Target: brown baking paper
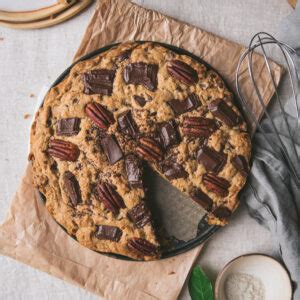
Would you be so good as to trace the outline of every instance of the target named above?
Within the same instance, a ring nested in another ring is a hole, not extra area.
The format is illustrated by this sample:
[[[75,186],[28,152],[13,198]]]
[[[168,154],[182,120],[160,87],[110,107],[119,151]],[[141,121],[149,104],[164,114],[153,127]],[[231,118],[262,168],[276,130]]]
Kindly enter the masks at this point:
[[[29,163],[16,194],[13,198],[8,216],[0,228],[0,253],[8,256],[67,281],[75,284],[107,299],[173,299],[177,298],[191,268],[201,249],[200,246],[188,252],[169,259],[150,262],[134,262],[118,260],[102,255],[83,247],[73,239],[67,235],[46,210],[32,185],[32,169]],[[167,17],[157,12],[145,9],[124,0],[102,0],[98,5],[75,57],[77,58],[91,51],[107,44],[131,40],[148,40],[159,41],[175,45],[187,49],[205,60],[210,64],[226,79],[228,84],[234,89],[235,69],[243,47],[215,36],[202,30]],[[273,93],[272,85],[266,73],[261,56],[255,55],[254,72],[259,75],[259,87],[267,105]],[[261,117],[261,110],[257,105],[252,86],[246,80],[246,71],[243,75],[243,90],[250,100],[256,117]],[[281,68],[273,63],[272,67],[277,84],[281,75]]]

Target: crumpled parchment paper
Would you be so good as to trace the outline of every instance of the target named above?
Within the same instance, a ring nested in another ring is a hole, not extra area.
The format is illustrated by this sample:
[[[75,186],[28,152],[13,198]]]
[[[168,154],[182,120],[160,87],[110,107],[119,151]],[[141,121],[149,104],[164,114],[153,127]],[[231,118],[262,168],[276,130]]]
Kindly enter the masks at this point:
[[[67,281],[75,284],[107,299],[176,299],[178,296],[191,268],[201,249],[200,246],[188,252],[172,258],[150,262],[133,262],[119,260],[102,255],[83,247],[68,235],[54,220],[44,207],[32,185],[32,166],[28,164],[21,183],[12,200],[10,210],[5,221],[0,227],[0,253],[8,256]],[[142,8],[125,0],[101,0],[98,4],[75,57],[76,59],[93,50],[108,44],[131,40],[147,40],[160,41],[184,48],[202,58],[214,67],[225,79],[234,91],[235,70],[243,47],[197,28],[165,16],[157,12]],[[263,62],[263,58],[259,55],[254,55],[254,72],[259,74],[259,87],[267,105],[273,93],[272,83],[267,75]],[[247,73],[243,72],[242,80],[244,94],[250,99],[253,111],[258,118],[263,113],[257,103],[252,85],[247,81]],[[277,85],[280,80],[282,69],[273,62],[272,67]]]

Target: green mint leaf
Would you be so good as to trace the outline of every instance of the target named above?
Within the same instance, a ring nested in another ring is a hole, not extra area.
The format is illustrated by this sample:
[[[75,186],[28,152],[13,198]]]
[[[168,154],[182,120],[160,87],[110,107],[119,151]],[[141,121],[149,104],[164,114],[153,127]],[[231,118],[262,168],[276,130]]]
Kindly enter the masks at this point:
[[[210,281],[206,275],[204,273],[199,266],[196,266],[192,271],[189,281],[188,286],[190,295],[192,300],[214,300],[212,285]]]

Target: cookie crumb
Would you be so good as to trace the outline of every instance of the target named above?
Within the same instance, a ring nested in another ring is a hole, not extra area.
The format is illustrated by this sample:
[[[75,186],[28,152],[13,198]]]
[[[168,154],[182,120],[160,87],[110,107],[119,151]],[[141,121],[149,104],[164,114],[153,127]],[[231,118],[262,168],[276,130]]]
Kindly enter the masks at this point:
[[[31,98],[33,98],[37,96],[33,93],[30,93],[29,96]]]
[[[173,271],[172,271],[167,274],[170,275],[177,274]]]
[[[0,41],[4,41],[4,38],[2,37],[0,37]]]
[[[27,119],[30,118],[31,115],[29,113],[25,113],[23,117],[25,118],[23,119]]]

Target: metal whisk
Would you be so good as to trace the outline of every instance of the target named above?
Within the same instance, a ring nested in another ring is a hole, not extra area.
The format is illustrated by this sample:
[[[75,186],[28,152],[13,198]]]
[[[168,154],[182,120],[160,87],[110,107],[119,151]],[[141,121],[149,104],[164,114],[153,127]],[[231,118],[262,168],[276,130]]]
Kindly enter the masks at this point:
[[[292,56],[297,54],[295,50],[284,42],[279,41],[269,34],[264,32],[259,32],[251,40],[249,46],[240,57],[236,73],[236,86],[238,94],[242,103],[243,109],[248,119],[255,124],[257,128],[263,135],[266,141],[272,149],[277,149],[274,154],[276,158],[282,160],[286,165],[291,175],[294,179],[298,186],[300,186],[300,169],[297,173],[297,167],[299,170],[300,163],[294,139],[294,135],[291,127],[288,121],[288,115],[284,108],[283,102],[277,90],[275,78],[270,65],[270,61],[266,53],[266,45],[272,45],[278,48],[288,72],[289,79],[291,86],[295,108],[297,121],[294,130],[294,134],[298,128],[299,114],[299,109],[297,99],[299,88],[299,80],[297,70]],[[264,58],[265,65],[269,74],[279,108],[291,142],[291,153],[295,159],[292,161],[286,146],[272,117],[268,111],[264,102],[261,92],[258,87],[257,80],[254,75],[253,68],[253,58],[254,50],[257,50],[260,49]],[[250,80],[252,83],[263,112],[266,119],[267,118],[273,133],[276,138],[276,142],[269,138],[268,134],[255,115],[243,93],[243,92],[240,80],[241,76],[241,67],[244,60],[247,60],[247,66]]]

